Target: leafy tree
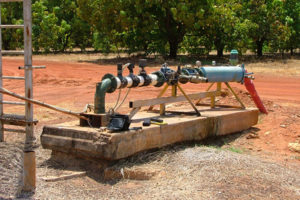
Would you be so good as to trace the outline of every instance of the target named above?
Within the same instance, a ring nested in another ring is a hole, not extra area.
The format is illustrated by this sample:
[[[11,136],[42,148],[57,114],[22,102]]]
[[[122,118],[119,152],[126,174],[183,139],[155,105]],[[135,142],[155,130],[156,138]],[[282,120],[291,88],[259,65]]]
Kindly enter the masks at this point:
[[[290,29],[290,34],[291,34],[289,39],[286,43],[286,48],[290,50],[292,56],[293,54],[293,50],[299,48],[300,48],[300,2],[297,0],[285,0],[283,3],[284,10],[285,14],[285,19],[286,23]]]
[[[248,30],[249,30],[248,35],[253,41],[253,46],[256,50],[257,56],[262,56],[263,52],[263,47],[266,42],[268,42],[276,37],[278,37],[282,34],[287,33],[286,31],[282,32],[283,31],[274,32],[274,30],[277,30],[284,26],[281,21],[283,5],[281,0],[250,0],[243,2],[243,18],[247,22]]]
[[[22,3],[4,3],[6,4],[1,4],[2,24],[23,24],[23,13],[19,11],[22,11]],[[23,44],[23,30],[19,29],[2,29],[2,48],[11,50],[13,49],[22,48]]]
[[[56,17],[54,13],[49,12],[47,7],[44,1],[37,1],[32,5],[33,27],[32,25],[33,39],[34,37],[33,43],[33,47],[35,51],[39,51],[41,49],[45,51],[46,52],[50,52],[50,50],[54,50],[58,39],[59,28],[57,25],[58,18]]]
[[[200,22],[204,17],[204,13],[208,6],[207,0],[196,0],[192,1],[182,0],[174,0],[170,1],[160,0],[151,0],[146,1],[142,0],[125,0],[121,1],[115,0],[78,0],[79,7],[81,12],[80,16],[91,24],[96,27],[98,32],[108,34],[110,40],[115,44],[134,50],[140,49],[149,52],[158,52],[163,53],[169,50],[169,56],[173,58],[177,56],[178,49],[180,44],[183,40],[186,33],[192,30],[196,24]]]
[[[75,0],[67,0],[63,1],[57,0],[53,0],[49,1],[45,0],[38,0],[33,3],[32,7],[33,15],[33,46],[36,51],[43,50],[47,52],[52,51],[57,51],[61,52],[67,49],[71,49],[77,46],[83,51],[87,46],[91,44],[92,38],[91,30],[89,25],[77,16],[77,5]]]
[[[216,48],[218,57],[223,56],[223,51],[226,46],[230,47],[234,47],[234,32],[236,23],[238,23],[238,19],[235,15],[234,9],[234,5],[235,5],[233,0],[213,0],[213,5],[209,11],[206,19],[205,20],[204,30],[204,34],[208,39]]]

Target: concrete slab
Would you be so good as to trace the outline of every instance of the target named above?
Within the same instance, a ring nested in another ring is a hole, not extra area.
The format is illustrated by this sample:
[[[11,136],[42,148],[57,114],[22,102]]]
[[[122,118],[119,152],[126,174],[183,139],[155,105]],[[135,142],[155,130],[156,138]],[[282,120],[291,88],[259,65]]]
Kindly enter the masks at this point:
[[[127,157],[139,152],[168,145],[179,142],[188,141],[198,141],[210,136],[224,135],[245,130],[258,123],[259,111],[255,108],[249,108],[244,110],[233,108],[218,108],[212,109],[203,107],[199,110],[203,116],[198,117],[193,115],[188,115],[168,114],[162,118],[169,124],[165,125],[152,125],[149,127],[145,127],[141,130],[133,131],[134,130],[117,133],[102,132],[94,128],[84,127],[80,127],[78,121],[49,126],[44,127],[41,137],[41,143],[44,148],[66,153],[81,157],[97,159],[102,159],[115,160]],[[139,112],[135,117],[130,127],[137,127],[141,126],[144,119],[156,116],[160,116],[156,113]]]

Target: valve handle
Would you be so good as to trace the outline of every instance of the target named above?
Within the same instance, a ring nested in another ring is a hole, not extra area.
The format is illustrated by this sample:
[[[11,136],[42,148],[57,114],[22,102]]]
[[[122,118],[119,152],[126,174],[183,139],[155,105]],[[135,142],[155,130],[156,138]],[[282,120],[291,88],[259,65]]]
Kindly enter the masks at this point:
[[[122,76],[123,69],[121,68],[123,68],[121,63],[118,63],[117,66],[117,75],[118,77],[122,77],[123,75]]]
[[[132,73],[133,75],[133,70],[135,66],[133,65],[135,64],[130,63],[127,68],[128,68],[128,69],[131,75]]]
[[[177,68],[177,74],[181,74],[182,70],[180,65],[178,65]]]
[[[144,68],[146,67],[147,61],[146,59],[140,59],[139,62],[140,74],[146,74],[146,72]]]

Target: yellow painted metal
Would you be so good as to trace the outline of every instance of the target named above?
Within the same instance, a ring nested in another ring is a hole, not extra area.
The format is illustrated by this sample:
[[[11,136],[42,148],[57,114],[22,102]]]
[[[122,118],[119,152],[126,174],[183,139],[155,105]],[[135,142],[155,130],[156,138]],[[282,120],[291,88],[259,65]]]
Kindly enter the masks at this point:
[[[215,108],[215,96],[211,96],[211,108]]]
[[[34,151],[30,151],[28,152],[24,152],[24,169],[23,184],[24,182],[23,189],[25,191],[34,191],[36,187],[36,166],[35,153]]]
[[[221,91],[222,83],[220,82],[218,83],[217,84],[217,91]]]
[[[177,85],[172,85],[172,96],[175,97],[177,96]]]
[[[163,91],[162,89],[157,97],[158,98],[162,97],[167,90],[169,86],[170,85],[166,84],[163,89]],[[148,110],[149,111],[153,110],[153,107],[155,106],[150,106]]]
[[[165,115],[165,111],[166,109],[165,104],[160,104],[160,114],[161,116]]]
[[[231,86],[230,86],[228,82],[225,82],[225,84],[229,89],[235,97],[237,101],[241,104],[241,106],[243,109],[246,108],[242,101],[241,100],[238,96],[234,91]]]
[[[200,116],[201,116],[200,112],[198,110],[191,100],[184,91],[179,84],[177,86],[181,92],[185,97],[191,105],[199,117]]]
[[[205,90],[208,91],[212,88],[215,83],[211,83],[210,86]],[[196,104],[195,102],[196,105],[200,103],[203,98],[199,98],[201,99],[197,100]]]

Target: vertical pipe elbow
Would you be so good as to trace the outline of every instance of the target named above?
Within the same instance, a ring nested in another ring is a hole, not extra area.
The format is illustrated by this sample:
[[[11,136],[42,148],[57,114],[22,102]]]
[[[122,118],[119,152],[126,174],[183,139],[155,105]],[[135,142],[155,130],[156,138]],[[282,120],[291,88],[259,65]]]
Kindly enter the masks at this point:
[[[111,79],[107,78],[98,83],[97,83],[95,95],[94,104],[95,108],[94,109],[95,114],[101,114],[105,113],[105,96],[107,91],[112,87],[112,83]]]

